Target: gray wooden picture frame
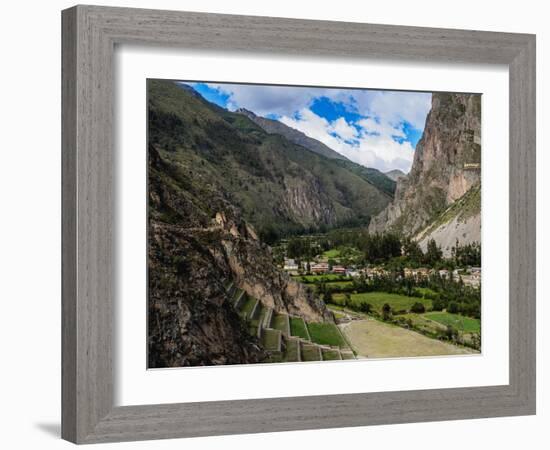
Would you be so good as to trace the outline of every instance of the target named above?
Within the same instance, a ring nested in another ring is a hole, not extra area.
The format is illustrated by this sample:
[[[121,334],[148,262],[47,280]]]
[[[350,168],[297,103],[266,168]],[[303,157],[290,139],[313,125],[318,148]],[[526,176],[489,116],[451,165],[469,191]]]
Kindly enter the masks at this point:
[[[62,12],[62,424],[62,437],[76,443],[87,443],[265,432],[535,414],[535,35],[257,17],[89,6],[76,6]],[[247,400],[114,407],[112,354],[114,285],[113,236],[114,225],[113,60],[115,45],[128,43],[207,50],[220,50],[285,55],[312,55],[330,58],[385,58],[418,61],[506,64],[509,69],[510,179],[509,384],[498,386]]]

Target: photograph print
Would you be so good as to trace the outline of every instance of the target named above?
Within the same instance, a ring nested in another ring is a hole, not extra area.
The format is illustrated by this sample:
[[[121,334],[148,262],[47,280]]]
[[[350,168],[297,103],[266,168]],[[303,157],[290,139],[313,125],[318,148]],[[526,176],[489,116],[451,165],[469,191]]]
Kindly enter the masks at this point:
[[[238,364],[322,362],[379,358],[444,357],[481,354],[481,94],[247,84],[149,79],[147,83],[147,352],[149,369]]]

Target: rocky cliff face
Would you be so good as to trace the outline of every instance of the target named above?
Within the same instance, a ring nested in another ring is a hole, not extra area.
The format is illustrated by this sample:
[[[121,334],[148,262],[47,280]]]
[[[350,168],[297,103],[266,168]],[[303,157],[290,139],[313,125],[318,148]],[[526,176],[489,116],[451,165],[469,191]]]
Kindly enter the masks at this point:
[[[303,317],[309,321],[332,321],[333,317],[322,302],[310,291],[281,272],[273,265],[269,248],[260,242],[253,227],[240,218],[239,211],[228,202],[223,192],[206,189],[202,186],[183,186],[176,167],[163,159],[154,147],[149,147],[149,217],[148,272],[149,304],[148,325],[148,367],[176,367],[221,364],[239,364],[260,362],[267,356],[256,338],[248,333],[232,304],[232,298],[225,288],[231,282],[276,311]]]
[[[453,203],[441,214],[434,219],[423,229],[418,232],[413,238],[418,241],[421,248],[425,251],[429,240],[434,239],[437,245],[441,247],[444,257],[451,257],[453,248],[456,244],[457,240],[462,245],[464,245],[481,242],[481,186],[478,184],[469,189],[465,195]]]
[[[480,184],[481,142],[481,96],[474,94],[457,94],[435,93],[432,97],[432,108],[427,118],[424,133],[417,145],[411,171],[407,176],[398,179],[394,200],[387,208],[374,218],[369,226],[369,231],[374,233],[391,230],[414,237],[442,214],[452,204]]]

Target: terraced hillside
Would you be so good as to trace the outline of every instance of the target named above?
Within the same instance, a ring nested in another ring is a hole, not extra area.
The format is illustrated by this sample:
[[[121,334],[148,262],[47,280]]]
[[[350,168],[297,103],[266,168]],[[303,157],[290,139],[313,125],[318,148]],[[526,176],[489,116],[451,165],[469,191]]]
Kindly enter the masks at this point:
[[[233,307],[243,322],[243,326],[247,329],[251,336],[255,337],[268,356],[263,362],[273,363],[280,362],[334,361],[355,359],[355,356],[346,338],[334,323],[309,322],[300,317],[292,316],[288,314],[275,312],[272,308],[263,304],[257,299],[249,295],[243,290],[235,287],[231,281],[226,284],[226,289],[233,299]]]

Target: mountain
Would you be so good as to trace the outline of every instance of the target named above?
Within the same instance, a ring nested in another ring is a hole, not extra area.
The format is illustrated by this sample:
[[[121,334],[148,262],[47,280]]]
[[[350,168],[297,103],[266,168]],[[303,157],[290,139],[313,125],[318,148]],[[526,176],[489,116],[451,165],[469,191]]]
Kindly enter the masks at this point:
[[[278,134],[285,137],[289,141],[306,148],[316,153],[331,159],[347,160],[347,158],[319,141],[309,137],[303,133],[278,121],[258,116],[252,112],[243,108],[239,108],[234,112],[244,115],[259,126],[268,134]]]
[[[266,241],[289,233],[306,230],[320,230],[348,224],[365,224],[390,203],[391,196],[379,190],[360,175],[339,164],[339,160],[326,158],[290,141],[281,135],[268,133],[244,115],[230,112],[208,102],[190,88],[170,81],[148,80],[148,331],[148,367],[173,367],[218,364],[240,364],[263,361],[266,354],[259,341],[245,330],[233,305],[229,285],[240,289],[276,312],[298,316],[313,322],[332,322],[334,318],[314,292],[277,269]]]
[[[395,169],[384,173],[386,176],[396,182],[400,178],[406,176],[406,174],[400,170],[399,169]]]
[[[149,115],[150,119],[149,142],[158,150],[161,157],[185,172],[185,182],[212,191],[223,192],[227,200],[240,211],[242,218],[255,227],[260,237],[269,242],[278,237],[300,232],[323,230],[341,226],[364,225],[390,203],[392,197],[366,180],[365,176],[342,165],[338,160],[326,158],[292,142],[278,134],[269,134],[243,114],[230,112],[212,104],[170,81],[151,81],[149,88]]]
[[[415,155],[410,173],[397,181],[393,202],[370,222],[369,231],[374,233],[389,230],[415,237],[424,247],[428,239],[433,238],[443,247],[444,252],[447,256],[458,238],[460,243],[480,242],[480,212],[481,122],[481,96],[476,94],[462,94],[434,93],[432,97],[432,106],[426,120],[426,125],[422,136],[416,147]],[[467,214],[463,214],[463,210],[467,210]]]
[[[235,112],[245,116],[255,123],[267,133],[281,135],[291,142],[307,149],[315,153],[336,161],[337,164],[354,173],[383,192],[393,196],[395,189],[395,182],[377,169],[364,167],[351,161],[344,156],[317,140],[309,137],[303,133],[284,124],[278,121],[258,116],[252,112],[243,108],[239,108]]]

